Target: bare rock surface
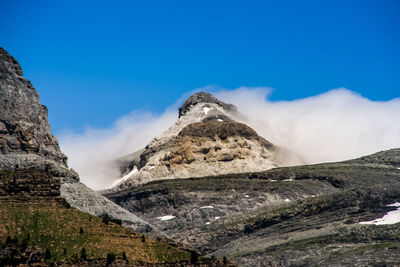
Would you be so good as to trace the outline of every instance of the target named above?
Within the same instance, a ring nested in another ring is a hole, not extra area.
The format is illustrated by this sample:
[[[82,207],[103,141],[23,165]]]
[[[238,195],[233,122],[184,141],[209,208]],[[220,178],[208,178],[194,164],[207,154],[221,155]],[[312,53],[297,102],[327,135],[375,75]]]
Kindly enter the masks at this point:
[[[175,240],[197,249],[205,254],[232,259],[240,266],[349,266],[398,266],[400,251],[398,240],[400,228],[399,224],[377,225],[359,224],[384,216],[387,212],[397,208],[390,204],[400,202],[400,149],[391,149],[350,161],[279,168],[275,168],[261,172],[237,173],[197,178],[159,180],[128,189],[106,194],[108,198],[153,224]]]
[[[120,167],[122,177],[111,186],[111,191],[121,190],[156,180],[195,177],[266,170],[286,164],[286,159],[292,154],[288,151],[275,145],[257,134],[253,129],[242,123],[236,122],[233,118],[238,111],[235,106],[222,102],[210,94],[202,92],[194,95],[187,99],[179,109],[179,117],[176,123],[166,131],[154,139],[142,150],[117,160]],[[297,163],[302,163],[300,158]]]
[[[112,220],[120,221],[123,225],[140,232],[146,232],[159,233],[156,229],[141,219],[108,200],[79,182],[78,174],[67,166],[67,158],[61,151],[56,137],[51,132],[46,107],[40,103],[39,95],[29,80],[23,77],[22,68],[15,59],[0,47],[0,172],[0,196],[10,196],[21,194],[28,197],[35,196],[47,196],[51,197],[61,195],[73,207],[96,216],[107,216]]]
[[[2,48],[0,48],[0,103],[1,107],[0,112],[0,168],[8,169],[23,168],[35,168],[45,170],[52,173],[55,177],[63,177],[78,180],[77,174],[69,169],[67,165],[67,158],[60,150],[56,137],[51,134],[50,126],[48,122],[47,108],[40,103],[39,96],[37,92],[29,80],[23,77],[22,69],[18,62]]]

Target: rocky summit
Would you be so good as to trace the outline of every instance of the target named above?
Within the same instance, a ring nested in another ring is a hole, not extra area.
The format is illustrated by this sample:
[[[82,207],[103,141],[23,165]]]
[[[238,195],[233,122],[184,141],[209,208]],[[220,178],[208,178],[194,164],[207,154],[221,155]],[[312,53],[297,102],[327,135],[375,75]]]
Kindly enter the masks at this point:
[[[165,132],[151,141],[144,149],[117,160],[121,173],[122,178],[116,181],[113,185],[117,188],[123,189],[156,180],[165,179],[196,177],[265,170],[284,165],[290,152],[275,145],[259,135],[255,131],[245,124],[235,121],[235,117],[238,113],[237,108],[231,104],[224,103],[208,93],[201,92],[193,95],[185,101],[179,109],[179,117],[176,123]],[[298,159],[299,164],[302,161]]]

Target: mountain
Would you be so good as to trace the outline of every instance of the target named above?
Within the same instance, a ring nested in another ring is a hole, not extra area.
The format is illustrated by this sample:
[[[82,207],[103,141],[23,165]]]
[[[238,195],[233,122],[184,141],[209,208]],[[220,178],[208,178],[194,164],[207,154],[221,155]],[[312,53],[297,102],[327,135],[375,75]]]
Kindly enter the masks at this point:
[[[287,160],[296,158],[294,154],[285,149],[278,147],[259,135],[248,126],[235,120],[239,113],[235,105],[224,103],[208,93],[201,92],[193,95],[185,101],[179,109],[179,117],[176,123],[165,132],[155,138],[143,149],[125,157],[120,158],[116,162],[120,169],[123,177],[115,182],[113,190],[118,190],[161,179],[167,179],[197,177],[226,174],[235,172],[239,173],[265,170],[280,166],[287,165]],[[296,163],[302,163],[298,157]]]
[[[400,149],[393,149],[357,159],[343,162],[280,168],[276,168],[260,172],[230,174],[206,177],[155,181],[105,195],[111,200],[153,224],[176,240],[201,251],[206,255],[224,256],[237,262],[239,266],[396,266],[400,263],[400,248],[399,244],[400,224],[376,225],[372,222],[368,224],[359,223],[377,219],[390,212],[393,221],[388,223],[400,222],[400,203]]]
[[[106,215],[114,219],[122,221],[122,224],[140,232],[159,232],[141,219],[116,205],[79,182],[79,178],[76,172],[68,168],[67,158],[60,150],[57,139],[51,133],[47,115],[47,108],[40,103],[39,96],[29,80],[23,77],[22,69],[16,60],[0,47],[0,101],[1,105],[0,114],[0,169],[12,171],[22,169],[34,169],[48,174],[60,184],[60,190],[61,194],[71,206],[96,216]],[[32,188],[31,194],[38,194],[39,187],[28,184],[32,181],[27,178],[26,183],[19,182],[17,187],[28,187]],[[43,184],[40,190],[45,190]]]
[[[40,103],[38,93],[33,87],[29,80],[23,77],[22,69],[16,60],[7,53],[4,49],[0,48],[0,101],[1,105],[0,114],[0,165],[4,168],[10,169],[23,168],[35,168],[46,171],[56,177],[62,177],[69,180],[77,180],[77,174],[68,168],[66,156],[61,152],[56,138],[51,134],[50,127],[47,116],[47,108]]]
[[[0,215],[0,266],[52,266],[56,265],[71,266],[104,266],[112,264],[116,266],[146,266],[151,265],[166,266],[178,264],[186,267],[194,262],[210,265],[221,266],[223,261],[201,257],[195,252],[173,242],[151,225],[80,183],[78,175],[72,170],[68,168],[66,156],[61,152],[56,138],[51,133],[47,115],[47,108],[40,103],[39,95],[30,82],[23,75],[22,70],[17,61],[0,47]],[[130,230],[131,229],[152,234],[153,238]]]

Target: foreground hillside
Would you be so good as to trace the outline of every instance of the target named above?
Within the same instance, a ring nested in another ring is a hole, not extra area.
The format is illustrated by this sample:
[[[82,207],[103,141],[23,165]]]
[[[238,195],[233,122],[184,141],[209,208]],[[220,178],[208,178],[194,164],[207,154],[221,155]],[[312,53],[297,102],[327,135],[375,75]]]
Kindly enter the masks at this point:
[[[196,252],[185,249],[167,240],[153,239],[120,226],[118,221],[110,221],[108,217],[101,218],[93,216],[70,207],[65,200],[59,197],[59,183],[51,178],[48,174],[41,171],[33,170],[8,171],[0,170],[0,258],[0,266],[20,264],[33,264],[46,265],[52,263],[68,265],[73,264],[93,266],[102,266],[113,262],[118,265],[135,266],[149,263],[161,265],[168,264],[189,264],[193,262],[211,263],[211,261],[202,257],[197,257]],[[24,183],[27,177],[30,183]],[[219,261],[213,260],[216,266]]]
[[[359,224],[359,222],[372,220],[383,216],[388,211],[396,208],[386,206],[400,200],[400,148],[378,153],[351,161],[304,166],[281,168],[255,173],[234,174],[212,177],[173,180],[153,182],[133,189],[106,195],[110,199],[152,223],[179,241],[191,245],[209,255],[226,256],[245,266],[293,266],[394,265],[400,264],[400,224],[386,225],[375,225]]]

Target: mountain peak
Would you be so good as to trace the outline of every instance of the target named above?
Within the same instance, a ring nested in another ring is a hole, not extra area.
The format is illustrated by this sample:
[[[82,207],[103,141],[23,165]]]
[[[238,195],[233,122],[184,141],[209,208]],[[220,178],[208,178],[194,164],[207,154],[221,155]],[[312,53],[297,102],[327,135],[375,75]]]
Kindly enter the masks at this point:
[[[120,168],[121,178],[115,181],[111,186],[111,191],[123,190],[130,187],[156,180],[207,176],[234,173],[259,171],[285,165],[285,156],[291,154],[283,149],[276,146],[264,138],[258,135],[256,131],[244,124],[235,120],[237,109],[234,105],[225,103],[208,93],[200,92],[189,97],[179,109],[179,118],[167,131],[156,137],[143,149],[118,159],[113,163]]]
[[[17,60],[10,55],[6,50],[1,47],[0,48],[0,77],[6,78],[5,77],[6,73],[13,74],[17,74],[15,75],[22,76],[23,74],[22,69]]]
[[[183,103],[179,109],[179,117],[180,117],[186,114],[191,108],[192,107],[200,103],[213,103],[218,105],[224,109],[224,110],[229,112],[233,112],[237,111],[237,109],[235,105],[225,103],[221,101],[209,93],[204,92],[200,92],[195,94],[190,97]]]

